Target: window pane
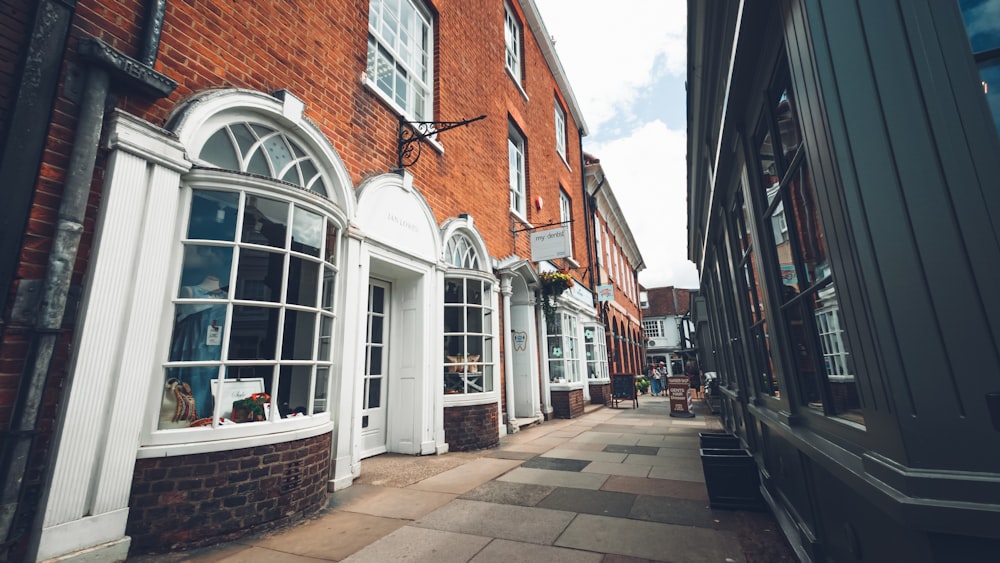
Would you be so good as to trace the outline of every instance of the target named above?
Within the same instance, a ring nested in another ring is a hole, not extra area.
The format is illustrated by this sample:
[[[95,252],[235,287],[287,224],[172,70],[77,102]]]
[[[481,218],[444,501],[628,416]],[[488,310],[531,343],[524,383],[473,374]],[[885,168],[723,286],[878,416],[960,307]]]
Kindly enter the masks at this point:
[[[780,177],[774,155],[774,149],[769,130],[765,133],[758,149],[758,153],[762,177],[761,180],[761,186],[765,190],[766,200],[768,204],[772,201],[777,194],[780,181]]]
[[[226,241],[233,241],[235,237],[236,220],[239,202],[239,193],[201,190],[193,190],[189,220],[188,233],[188,239],[196,239]]]
[[[330,368],[317,368],[317,372],[314,389],[313,414],[327,412],[328,408],[329,369]]]
[[[236,288],[235,296],[237,299],[258,301],[277,302],[280,295],[282,275],[284,268],[284,254],[259,250],[242,249],[237,271]]]
[[[989,0],[959,0],[959,4],[966,26],[973,53],[979,53],[993,49],[1000,48],[1000,22],[995,1]]]
[[[791,104],[790,93],[787,87],[779,94],[775,115],[778,122],[778,129],[782,147],[785,166],[787,167],[801,143],[801,137],[799,125]]]
[[[233,255],[233,249],[229,247],[224,247],[190,244],[185,244],[180,283],[181,287],[178,296],[184,298],[201,298],[224,297],[227,290],[230,277],[230,271]]]
[[[261,197],[249,196],[243,219],[242,242],[285,248],[289,204]]]
[[[1000,130],[1000,58],[983,61],[978,63],[983,89],[997,129]]]
[[[201,149],[200,158],[218,168],[229,170],[240,171],[241,169],[238,158],[228,133],[228,128],[223,127],[211,136]]]
[[[279,387],[277,395],[277,406],[282,419],[292,414],[301,415],[308,414],[310,396],[313,386],[313,366],[282,366],[280,370]]]
[[[316,339],[316,314],[292,310],[286,310],[285,315],[282,350],[282,359],[303,360],[313,360],[313,349]]]
[[[367,371],[370,375],[382,375],[382,348],[378,346],[374,346],[369,348],[368,368]]]
[[[367,378],[367,404],[366,408],[378,408],[381,404],[381,386],[382,378],[378,377]]]
[[[321,324],[320,329],[319,349],[317,359],[320,361],[331,361],[332,344],[333,318],[328,316],[323,316],[319,319]]]
[[[445,303],[460,303],[464,300],[462,280],[446,280],[445,285]]]
[[[319,258],[323,237],[323,218],[317,214],[296,207],[294,210],[291,249],[295,251],[304,253]]]
[[[811,285],[829,275],[830,271],[827,259],[826,243],[817,208],[814,188],[807,167],[803,164],[798,168],[789,185],[789,198],[791,206],[788,219],[797,234],[799,249],[807,278],[806,282]]]
[[[333,307],[335,286],[335,273],[333,269],[328,266],[323,268],[323,273],[322,308],[327,311],[332,311]]]
[[[290,264],[288,275],[288,285],[286,303],[312,307],[316,307],[319,285],[319,273],[321,267],[319,263],[292,256],[289,260]]]
[[[280,310],[276,308],[271,308],[247,306],[233,306],[232,334],[229,346],[229,359],[246,360],[252,359],[269,360],[275,359],[275,348],[277,336],[278,320]]]

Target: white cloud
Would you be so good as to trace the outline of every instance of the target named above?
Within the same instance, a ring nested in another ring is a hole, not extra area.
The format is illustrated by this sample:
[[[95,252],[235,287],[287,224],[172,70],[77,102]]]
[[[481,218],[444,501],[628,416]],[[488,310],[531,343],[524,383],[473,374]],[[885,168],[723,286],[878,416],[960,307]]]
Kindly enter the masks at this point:
[[[557,52],[591,133],[584,141],[584,150],[599,158],[645,261],[646,269],[639,275],[644,286],[698,287],[698,277],[694,265],[687,260],[686,193],[686,138],[684,130],[670,130],[666,123],[685,123],[685,108],[674,89],[681,89],[686,75],[686,3],[682,0],[622,0],[610,8],[607,0],[534,0],[555,43]]]
[[[654,120],[644,124],[623,137],[587,147],[588,151],[601,160],[602,166],[645,261],[647,269],[640,273],[640,281],[647,287],[674,285],[680,287],[698,287],[698,279],[694,265],[687,259],[686,166],[686,135],[684,131],[671,130],[662,121]]]
[[[663,73],[684,77],[686,70],[686,13],[684,0],[634,0],[618,2],[610,10],[606,0],[582,0],[569,2],[556,0],[535,0],[549,33],[555,39],[557,51],[592,134],[596,135],[603,125],[616,117],[630,117],[630,104]]]

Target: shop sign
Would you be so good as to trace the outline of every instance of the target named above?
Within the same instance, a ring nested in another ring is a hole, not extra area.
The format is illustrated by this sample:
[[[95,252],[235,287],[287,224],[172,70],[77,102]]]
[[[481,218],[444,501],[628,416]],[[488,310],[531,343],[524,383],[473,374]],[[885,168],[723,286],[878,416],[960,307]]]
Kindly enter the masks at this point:
[[[570,256],[570,239],[568,225],[563,225],[559,227],[542,231],[536,230],[531,232],[531,257],[532,261],[537,262],[559,258],[564,258]]]
[[[687,376],[675,376],[668,378],[667,390],[669,399],[670,409],[670,416],[674,417],[689,418],[695,415],[689,410],[689,380]]]
[[[614,287],[611,283],[607,285],[601,285],[597,286],[597,293],[599,302],[614,301]]]

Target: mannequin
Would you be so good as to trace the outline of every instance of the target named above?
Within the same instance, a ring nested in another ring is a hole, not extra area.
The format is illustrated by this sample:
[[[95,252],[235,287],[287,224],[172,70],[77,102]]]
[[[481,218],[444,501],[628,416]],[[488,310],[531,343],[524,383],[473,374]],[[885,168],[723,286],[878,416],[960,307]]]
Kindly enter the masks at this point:
[[[226,303],[210,302],[179,303],[176,307],[177,313],[170,351],[170,361],[216,361],[221,359],[223,332],[226,320]],[[212,380],[219,377],[218,367],[208,366],[197,367],[171,368],[169,377],[174,377],[190,385],[199,418],[212,416],[213,404],[210,385]],[[219,278],[214,275],[207,275],[202,281],[195,285],[181,287],[179,297],[183,299],[198,299],[211,300],[226,299],[227,291],[220,286]]]

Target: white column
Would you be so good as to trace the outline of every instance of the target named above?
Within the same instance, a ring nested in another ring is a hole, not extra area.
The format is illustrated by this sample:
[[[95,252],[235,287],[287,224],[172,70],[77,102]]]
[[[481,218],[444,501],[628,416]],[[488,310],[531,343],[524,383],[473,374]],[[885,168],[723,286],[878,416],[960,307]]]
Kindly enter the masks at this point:
[[[109,156],[101,209],[88,276],[69,380],[70,384],[57,435],[50,487],[43,501],[35,557],[45,559],[112,541],[128,550],[124,535],[136,451],[139,445],[139,426],[145,418],[153,352],[156,348],[159,323],[150,321],[160,317],[165,292],[167,260],[174,237],[180,173],[190,169],[182,148],[163,131],[132,116],[120,112],[113,115],[108,126]]]
[[[335,429],[333,490],[339,490],[351,485],[354,478],[360,475],[360,440],[359,409],[361,404],[360,391],[357,381],[363,367],[365,327],[361,312],[365,305],[359,305],[359,300],[367,302],[367,286],[368,266],[362,260],[362,243],[357,233],[349,228],[345,237],[347,245],[341,278],[343,289],[338,296],[341,322],[340,327],[342,338],[342,358],[336,390],[336,414]]]
[[[507,432],[512,434],[517,431],[515,412],[514,389],[513,356],[513,348],[511,321],[511,310],[510,301],[512,294],[512,273],[501,273],[501,289],[504,325],[502,329],[504,345],[504,372],[507,418]]]
[[[553,412],[551,397],[548,360],[547,333],[548,328],[542,307],[537,303],[535,308],[536,316],[536,326],[540,328],[537,339],[538,345],[540,372],[539,377],[541,384],[541,403],[543,406],[543,413],[547,415]],[[541,299],[546,299],[546,296],[542,296]]]

